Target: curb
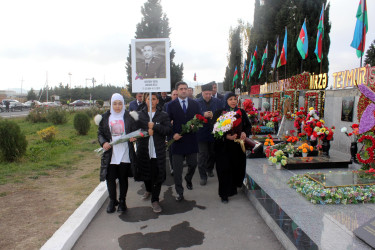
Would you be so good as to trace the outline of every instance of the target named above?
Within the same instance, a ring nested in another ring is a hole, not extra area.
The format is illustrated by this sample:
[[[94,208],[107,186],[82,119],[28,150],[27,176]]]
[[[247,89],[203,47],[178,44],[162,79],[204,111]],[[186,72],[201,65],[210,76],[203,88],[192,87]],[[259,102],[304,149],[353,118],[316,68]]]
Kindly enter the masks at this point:
[[[98,211],[102,206],[108,196],[106,184],[105,182],[101,182],[94,190],[74,212],[56,232],[52,236],[40,249],[45,250],[71,249]]]

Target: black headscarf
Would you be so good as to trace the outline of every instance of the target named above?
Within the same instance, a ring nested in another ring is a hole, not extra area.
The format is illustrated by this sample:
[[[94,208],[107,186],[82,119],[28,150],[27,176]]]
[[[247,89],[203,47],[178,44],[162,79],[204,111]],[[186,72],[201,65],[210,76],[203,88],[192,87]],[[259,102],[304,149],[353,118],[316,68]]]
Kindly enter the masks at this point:
[[[232,92],[230,92],[224,95],[226,96],[224,97],[225,101],[225,110],[230,111],[237,111],[238,109],[237,105],[233,110],[232,110],[230,106],[228,105],[227,100],[233,96],[237,96]]]

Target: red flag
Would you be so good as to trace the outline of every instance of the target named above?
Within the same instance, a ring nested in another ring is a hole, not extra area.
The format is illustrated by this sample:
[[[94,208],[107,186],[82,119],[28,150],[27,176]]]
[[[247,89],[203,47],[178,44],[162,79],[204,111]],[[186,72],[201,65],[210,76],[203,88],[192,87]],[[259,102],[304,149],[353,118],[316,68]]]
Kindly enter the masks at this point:
[[[194,73],[194,81],[196,81],[196,73]]]

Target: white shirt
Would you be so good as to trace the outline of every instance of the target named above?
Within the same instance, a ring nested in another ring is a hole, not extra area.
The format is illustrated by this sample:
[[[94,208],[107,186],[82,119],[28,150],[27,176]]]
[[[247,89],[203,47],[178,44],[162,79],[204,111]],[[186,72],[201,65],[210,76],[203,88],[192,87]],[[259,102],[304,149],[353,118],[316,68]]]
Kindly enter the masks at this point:
[[[188,98],[182,99],[178,97],[178,99],[180,103],[182,110],[183,108],[183,101],[182,103],[183,99],[185,101],[186,111],[188,108]]]

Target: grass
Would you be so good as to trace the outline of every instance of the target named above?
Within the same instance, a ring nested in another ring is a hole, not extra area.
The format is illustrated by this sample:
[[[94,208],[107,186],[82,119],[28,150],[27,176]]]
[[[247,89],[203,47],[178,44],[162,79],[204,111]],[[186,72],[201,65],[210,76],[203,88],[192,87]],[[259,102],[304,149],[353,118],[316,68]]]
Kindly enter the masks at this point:
[[[67,171],[67,175],[71,174],[74,170],[71,165],[78,162],[86,157],[97,157],[93,150],[99,147],[99,143],[95,143],[97,138],[97,127],[91,118],[91,126],[88,134],[84,136],[78,135],[73,126],[73,120],[74,114],[68,114],[68,123],[60,125],[54,125],[48,122],[44,123],[32,123],[25,120],[25,118],[17,118],[11,119],[18,124],[23,132],[26,136],[28,143],[27,151],[25,156],[17,161],[12,163],[6,162],[0,162],[0,184],[13,183],[22,183],[25,178],[37,179],[41,176],[49,176],[49,170],[63,170]],[[37,131],[52,126],[56,127],[58,132],[55,138],[52,142],[45,142],[37,135]]]

